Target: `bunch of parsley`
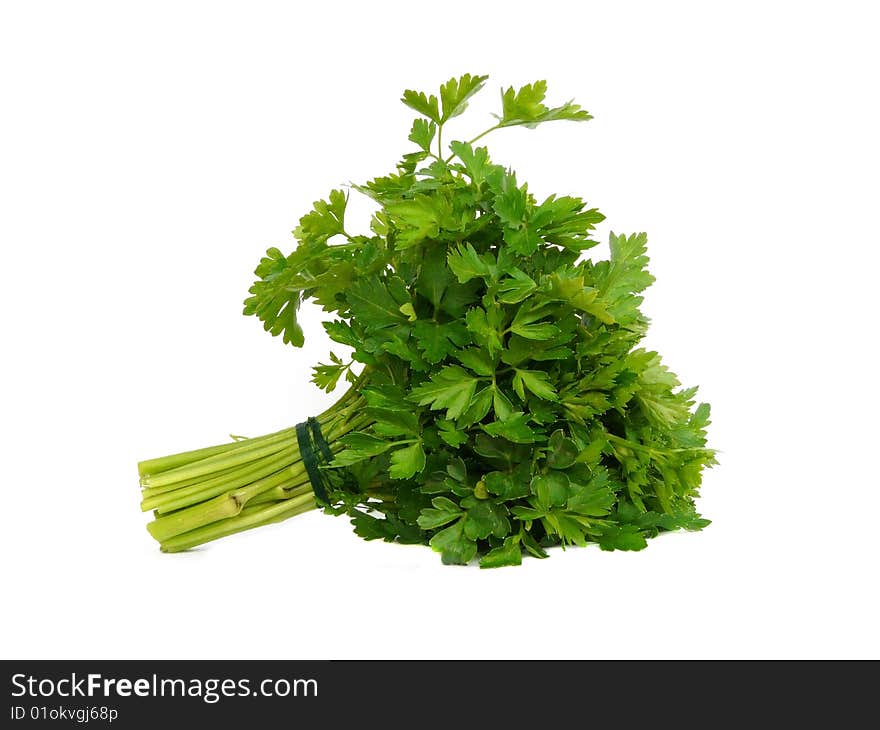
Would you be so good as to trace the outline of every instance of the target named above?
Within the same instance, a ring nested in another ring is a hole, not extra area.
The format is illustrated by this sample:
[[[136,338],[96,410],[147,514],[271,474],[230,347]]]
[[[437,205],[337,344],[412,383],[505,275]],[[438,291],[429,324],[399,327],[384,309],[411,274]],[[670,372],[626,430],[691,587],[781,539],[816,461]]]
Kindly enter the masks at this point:
[[[714,453],[704,445],[710,407],[694,402],[695,389],[684,389],[655,353],[637,347],[649,321],[640,311],[641,294],[650,284],[645,234],[610,236],[610,259],[594,261],[582,255],[597,243],[591,233],[604,216],[574,196],[551,196],[539,202],[509,169],[493,163],[476,141],[494,130],[517,126],[531,128],[555,120],[585,121],[592,117],[572,101],[553,108],[545,105],[545,81],[503,91],[498,122],[468,142],[442,143],[445,124],[464,112],[487,77],[466,75],[442,85],[438,96],[407,90],[401,100],[419,114],[408,137],[418,149],[405,155],[392,174],[352,187],[376,203],[369,234],[352,234],[345,228],[346,192],[336,189],[298,222],[296,250],[287,256],[273,247],[261,261],[244,312],[258,317],[269,332],[298,347],[304,343],[297,317],[302,301],[311,300],[333,316],[323,324],[329,336],[352,352],[350,361],[331,353],[329,363],[315,366],[313,382],[329,392],[343,379],[351,384],[344,397],[315,420],[325,440],[320,500],[302,443],[292,430],[140,463],[145,508],[158,512],[149,529],[167,551],[179,550],[318,507],[350,516],[357,534],[368,539],[430,544],[446,563],[463,564],[478,558],[482,568],[519,564],[524,553],[545,558],[547,546],[597,543],[604,549],[639,550],[659,531],[701,528],[707,524],[694,510],[703,467],[714,463]]]

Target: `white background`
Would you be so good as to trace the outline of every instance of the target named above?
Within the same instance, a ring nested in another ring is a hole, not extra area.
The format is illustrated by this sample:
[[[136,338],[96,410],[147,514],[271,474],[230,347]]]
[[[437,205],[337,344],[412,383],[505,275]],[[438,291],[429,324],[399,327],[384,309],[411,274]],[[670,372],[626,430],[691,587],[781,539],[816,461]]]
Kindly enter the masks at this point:
[[[354,3],[4,2],[0,8],[0,228],[2,584],[0,655],[5,658],[794,657],[878,657],[877,296],[878,46],[871,2],[644,3],[520,2]],[[268,244],[290,249],[297,218],[334,186],[386,173],[404,151],[412,114],[397,101],[403,88],[431,89],[463,71],[492,75],[482,98],[446,137],[479,132],[498,105],[498,87],[547,78],[552,102],[574,98],[597,117],[591,123],[499,132],[487,141],[496,160],[513,165],[536,193],[581,194],[608,215],[600,233],[648,230],[655,283],[644,304],[654,322],[648,343],[713,405],[712,442],[722,465],[707,473],[700,509],[715,522],[704,533],[665,535],[639,554],[576,549],[499,571],[444,567],[429,549],[361,541],[344,520],[313,513],[179,555],[161,555],[143,527],[135,465],[140,459],[223,441],[229,432],[255,435],[293,424],[331,402],[309,382],[310,366],[329,349],[315,309],[306,314],[307,347],[299,352],[270,337],[240,310],[255,264]]]

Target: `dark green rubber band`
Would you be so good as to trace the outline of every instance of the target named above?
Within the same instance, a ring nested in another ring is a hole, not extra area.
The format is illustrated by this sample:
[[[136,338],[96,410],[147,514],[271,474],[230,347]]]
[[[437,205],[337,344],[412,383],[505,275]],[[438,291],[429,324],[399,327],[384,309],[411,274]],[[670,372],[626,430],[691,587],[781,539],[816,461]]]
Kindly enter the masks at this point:
[[[316,418],[310,417],[308,421],[311,431],[313,441],[320,452],[322,457],[323,463],[328,464],[334,459],[333,454],[327,442],[324,438],[319,423]]]
[[[295,427],[300,454],[318,503],[324,505],[328,505],[328,498],[326,490],[312,439],[313,428],[310,423],[312,419],[301,423]],[[320,433],[320,427],[316,430]]]

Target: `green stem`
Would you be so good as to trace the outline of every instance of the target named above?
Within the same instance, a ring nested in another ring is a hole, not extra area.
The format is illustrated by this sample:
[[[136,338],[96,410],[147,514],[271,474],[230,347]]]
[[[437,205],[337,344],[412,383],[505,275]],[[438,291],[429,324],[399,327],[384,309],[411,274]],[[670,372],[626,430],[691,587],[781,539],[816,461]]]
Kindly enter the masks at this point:
[[[289,453],[282,453],[262,458],[253,464],[242,467],[233,476],[223,475],[207,480],[200,485],[195,485],[171,494],[145,501],[142,505],[142,510],[156,509],[161,513],[166,513],[187,507],[231,490],[243,487],[257,480],[268,476],[284,468],[288,468],[292,477],[305,474],[305,468],[300,460],[291,463]]]
[[[295,486],[291,487],[278,486],[264,492],[251,499],[245,509],[261,504],[286,500],[295,497],[313,492],[310,481],[307,479]]]
[[[269,439],[284,432],[281,431],[252,439],[238,440],[228,443],[179,453],[139,462],[138,467],[140,476],[162,472],[211,456],[225,452],[245,442],[252,443]]]
[[[174,537],[161,543],[162,552],[179,552],[239,532],[275,522],[281,521],[316,508],[317,506],[313,493],[309,493],[265,507],[256,507],[236,517],[228,518]]]
[[[472,145],[490,133],[500,128],[501,128],[501,124],[497,124],[485,130],[467,142],[468,145]],[[456,155],[452,154],[443,161],[448,162],[452,160]]]
[[[227,492],[218,496],[165,516],[158,517],[148,525],[148,530],[155,539],[162,542],[171,537],[209,524],[218,520],[238,515],[251,497],[255,496],[262,492],[290,481],[290,475],[286,469],[261,479],[257,480],[245,487]]]
[[[194,477],[210,474],[219,470],[248,463],[259,457],[275,454],[296,444],[296,437],[294,429],[289,429],[268,440],[252,442],[236,442],[241,445],[229,451],[204,458],[192,463],[153,475],[148,475],[143,478],[144,486],[153,487],[159,487]]]
[[[155,519],[146,526],[163,551],[176,552],[230,534],[294,516],[317,506],[309,477],[301,457],[295,428],[288,428],[271,434],[144,461],[139,464],[142,488],[142,507],[144,511],[154,510]],[[368,427],[374,421],[364,413],[366,403],[359,390],[369,377],[366,368],[339,400],[316,418],[333,454],[344,448],[339,439],[351,431]]]
[[[204,475],[195,477],[159,487],[142,487],[142,497],[145,499],[155,497],[169,492],[183,489],[195,485],[201,484],[205,479]],[[228,475],[240,469],[240,467],[232,467],[216,472],[212,476],[217,477],[223,475]],[[226,444],[226,446],[231,446],[231,444]]]

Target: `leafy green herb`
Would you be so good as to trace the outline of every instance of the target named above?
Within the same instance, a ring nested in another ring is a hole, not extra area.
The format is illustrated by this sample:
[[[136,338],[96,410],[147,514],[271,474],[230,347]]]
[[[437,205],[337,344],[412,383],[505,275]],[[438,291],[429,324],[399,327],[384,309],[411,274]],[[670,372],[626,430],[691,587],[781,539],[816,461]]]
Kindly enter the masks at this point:
[[[350,387],[334,406],[297,429],[141,462],[142,509],[157,511],[149,529],[165,551],[177,551],[319,507],[348,516],[360,537],[431,545],[448,565],[478,561],[486,568],[520,564],[524,555],[547,557],[547,547],[596,544],[604,550],[640,550],[660,531],[701,529],[709,523],[694,511],[703,468],[714,463],[714,452],[705,446],[710,407],[695,402],[695,388],[683,388],[656,353],[638,347],[649,323],[640,310],[643,292],[651,283],[644,234],[610,236],[610,258],[596,261],[583,254],[595,245],[594,229],[605,217],[580,198],[566,195],[537,200],[510,169],[492,162],[486,147],[474,145],[488,133],[510,127],[534,128],[554,120],[585,121],[592,117],[574,102],[548,105],[544,80],[502,91],[498,121],[468,140],[443,141],[446,123],[461,116],[488,77],[468,74],[444,82],[436,94],[406,90],[401,101],[417,113],[408,138],[413,145],[391,173],[351,187],[377,206],[369,232],[353,234],[346,227],[347,192],[335,189],[301,218],[294,232],[299,245],[288,255],[273,247],[259,263],[243,312],[257,317],[268,332],[299,348],[304,342],[299,319],[303,302],[315,301],[330,318],[323,324],[331,339],[352,351],[349,359],[333,353],[313,368],[313,383],[329,392],[344,380]]]

